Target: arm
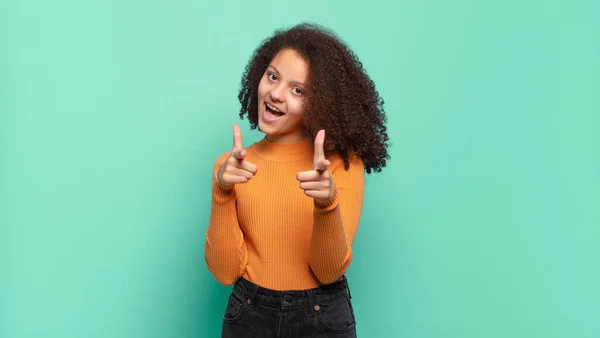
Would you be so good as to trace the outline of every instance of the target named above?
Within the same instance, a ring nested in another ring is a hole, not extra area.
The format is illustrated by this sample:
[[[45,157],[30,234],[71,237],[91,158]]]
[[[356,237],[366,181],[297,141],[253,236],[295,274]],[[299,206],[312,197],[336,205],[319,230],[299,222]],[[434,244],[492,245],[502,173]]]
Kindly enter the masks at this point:
[[[243,234],[240,228],[237,215],[236,203],[235,186],[223,187],[218,183],[217,172],[223,163],[227,160],[229,153],[224,153],[216,162],[213,169],[212,182],[212,202],[209,227],[206,233],[205,256],[206,263],[208,268],[218,282],[225,285],[231,285],[242,275],[246,267],[247,261],[247,252]]]
[[[352,259],[352,244],[356,234],[361,214],[364,194],[364,164],[359,158],[350,158],[350,168],[346,171],[341,158],[331,172],[332,180],[331,196],[325,201],[314,199],[314,221],[310,253],[309,264],[313,272],[319,281],[325,284],[331,283],[339,279],[346,271]]]

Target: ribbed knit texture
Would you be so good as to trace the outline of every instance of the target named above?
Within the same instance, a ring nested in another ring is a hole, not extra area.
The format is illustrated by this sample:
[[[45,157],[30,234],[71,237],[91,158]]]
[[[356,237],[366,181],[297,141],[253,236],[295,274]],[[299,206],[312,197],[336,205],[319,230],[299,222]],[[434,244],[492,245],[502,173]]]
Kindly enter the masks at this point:
[[[350,168],[346,171],[339,155],[328,158],[331,163],[329,169],[334,179],[331,198],[322,204],[305,195],[296,178],[297,172],[313,170],[313,144],[305,140],[297,143],[283,144],[271,142],[265,138],[247,148],[246,160],[258,166],[257,174],[247,183],[224,188],[217,182],[216,172],[230,154],[224,153],[214,164],[212,190],[212,204],[209,227],[206,234],[205,257],[208,268],[219,283],[232,285],[238,278],[243,277],[260,286],[276,290],[302,290],[337,281],[346,271],[352,258],[351,246],[356,233],[362,208],[364,189],[364,165],[358,157],[351,159]]]

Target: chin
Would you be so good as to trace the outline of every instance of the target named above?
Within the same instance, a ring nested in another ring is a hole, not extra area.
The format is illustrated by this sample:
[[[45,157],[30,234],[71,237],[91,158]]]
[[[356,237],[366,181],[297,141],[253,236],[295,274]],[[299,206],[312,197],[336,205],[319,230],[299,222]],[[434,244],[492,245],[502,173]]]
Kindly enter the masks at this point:
[[[270,132],[269,128],[259,117],[258,124],[258,128],[262,133],[267,134]]]

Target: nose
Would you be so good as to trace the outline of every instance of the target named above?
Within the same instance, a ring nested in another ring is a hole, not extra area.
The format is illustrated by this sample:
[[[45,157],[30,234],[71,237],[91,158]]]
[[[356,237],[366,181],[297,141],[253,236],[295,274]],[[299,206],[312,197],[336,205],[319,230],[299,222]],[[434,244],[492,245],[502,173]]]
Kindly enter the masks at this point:
[[[269,94],[271,100],[276,101],[282,102],[283,98],[282,87],[284,86],[279,85],[274,87],[273,87]]]

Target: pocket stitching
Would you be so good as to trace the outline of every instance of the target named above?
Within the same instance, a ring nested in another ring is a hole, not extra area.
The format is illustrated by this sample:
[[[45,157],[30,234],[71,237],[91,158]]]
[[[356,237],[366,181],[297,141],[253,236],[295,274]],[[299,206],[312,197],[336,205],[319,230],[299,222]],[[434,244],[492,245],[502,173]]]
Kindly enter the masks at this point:
[[[236,299],[232,296],[230,296],[228,302],[232,304],[235,308],[236,307],[236,311],[238,312],[236,316],[231,318],[223,317],[223,321],[229,323],[234,323],[238,321],[242,316],[245,311],[247,305],[243,303]],[[236,303],[236,302],[240,304],[236,306]]]
[[[355,318],[353,312],[351,305],[348,300],[347,300],[351,318],[352,318],[352,323],[348,328],[342,329],[335,329],[328,326],[325,322],[325,320],[322,314],[322,311],[316,311],[317,313],[317,317],[319,318],[319,322],[322,326],[323,328],[332,333],[346,333],[351,331],[355,328],[356,324]],[[332,303],[336,300],[338,300],[343,297],[340,297],[338,298],[321,304],[328,304]],[[345,298],[347,299],[347,297],[344,297]]]

